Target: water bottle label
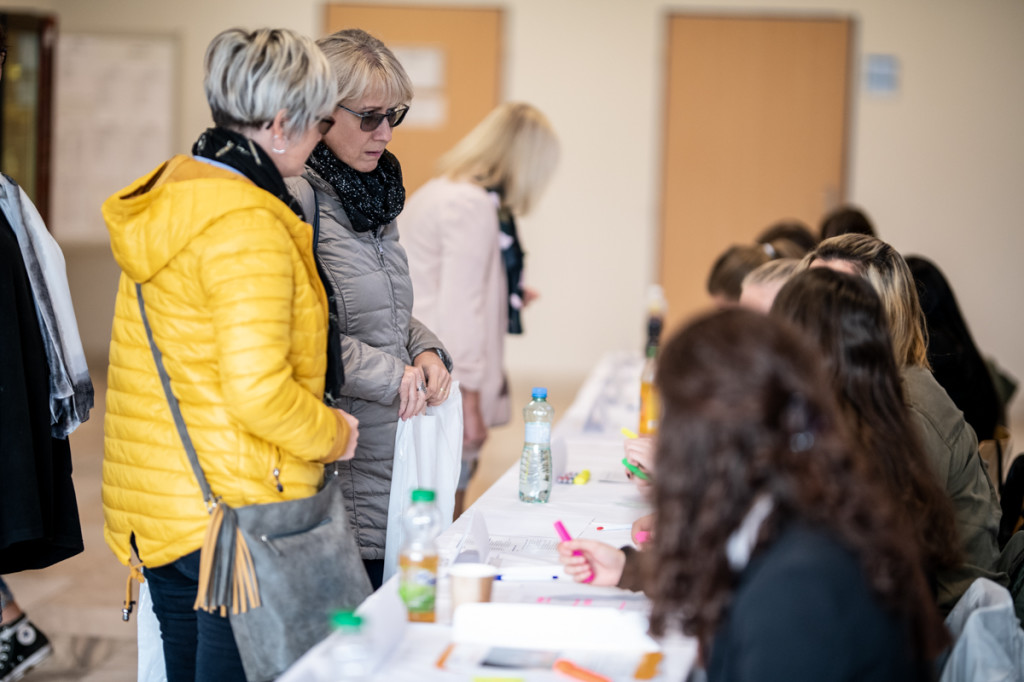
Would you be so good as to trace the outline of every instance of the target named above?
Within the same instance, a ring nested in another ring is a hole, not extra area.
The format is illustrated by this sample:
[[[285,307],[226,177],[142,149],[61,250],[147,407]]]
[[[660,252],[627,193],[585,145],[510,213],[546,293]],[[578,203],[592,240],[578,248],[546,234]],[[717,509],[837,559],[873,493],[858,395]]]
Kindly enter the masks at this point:
[[[530,443],[549,443],[550,439],[551,425],[546,422],[527,422],[525,426],[525,442]]]

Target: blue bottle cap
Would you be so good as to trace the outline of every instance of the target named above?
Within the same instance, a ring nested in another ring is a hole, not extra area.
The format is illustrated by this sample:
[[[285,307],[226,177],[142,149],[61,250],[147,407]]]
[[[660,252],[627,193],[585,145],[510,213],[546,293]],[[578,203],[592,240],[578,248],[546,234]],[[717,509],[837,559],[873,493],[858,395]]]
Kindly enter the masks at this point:
[[[534,387],[532,390],[532,398],[537,399],[546,399],[547,395],[547,389],[544,387]]]

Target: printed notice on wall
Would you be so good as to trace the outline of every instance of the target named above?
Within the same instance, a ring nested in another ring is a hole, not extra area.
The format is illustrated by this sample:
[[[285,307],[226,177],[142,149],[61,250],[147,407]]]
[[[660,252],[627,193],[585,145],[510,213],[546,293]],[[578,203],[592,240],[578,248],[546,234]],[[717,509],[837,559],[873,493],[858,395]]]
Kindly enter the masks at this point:
[[[396,45],[391,49],[407,71],[413,86],[414,98],[404,125],[410,128],[435,129],[443,127],[447,121],[448,111],[445,77],[445,51],[439,46],[420,46]]]
[[[53,181],[51,230],[60,241],[92,242],[108,240],[100,208],[105,199],[135,179],[154,169],[172,154],[175,68],[177,60],[177,45],[173,38],[160,36],[128,37],[112,35],[64,33],[60,35],[56,51]]]

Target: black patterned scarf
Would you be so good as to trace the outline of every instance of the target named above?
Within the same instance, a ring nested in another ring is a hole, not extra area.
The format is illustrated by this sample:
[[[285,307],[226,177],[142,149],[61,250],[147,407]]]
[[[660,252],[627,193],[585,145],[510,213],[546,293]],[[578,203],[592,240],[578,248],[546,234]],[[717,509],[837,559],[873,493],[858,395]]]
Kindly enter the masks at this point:
[[[523,334],[523,329],[521,315],[521,310],[524,304],[523,277],[525,254],[519,242],[514,216],[508,208],[502,206],[498,211],[498,217],[501,234],[501,254],[506,273],[508,297],[508,334]],[[503,196],[502,188],[494,188],[490,190],[496,192],[499,196]]]
[[[282,176],[268,154],[257,144],[250,139],[239,133],[216,126],[203,132],[192,148],[193,155],[224,163],[241,173],[259,187],[277,197],[301,218],[305,219],[300,204],[289,192]]]
[[[391,152],[384,150],[375,169],[367,173],[359,172],[338,159],[322,141],[314,149],[306,163],[335,189],[345,212],[356,232],[366,232],[388,224],[396,218],[404,206],[405,194],[400,163]]]

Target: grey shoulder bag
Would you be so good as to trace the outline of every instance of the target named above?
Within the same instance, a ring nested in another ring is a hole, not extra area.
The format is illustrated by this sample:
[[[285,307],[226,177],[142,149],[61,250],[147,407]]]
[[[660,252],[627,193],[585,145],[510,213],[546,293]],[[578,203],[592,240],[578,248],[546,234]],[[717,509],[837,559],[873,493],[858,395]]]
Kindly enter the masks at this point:
[[[329,618],[335,610],[356,608],[372,591],[354,536],[348,524],[341,485],[328,481],[317,494],[306,498],[232,508],[214,495],[204,475],[148,321],[140,283],[135,285],[143,325],[177,429],[212,519],[201,551],[199,585],[195,608],[229,616],[248,682],[262,682],[275,679],[307,650],[330,634]]]

